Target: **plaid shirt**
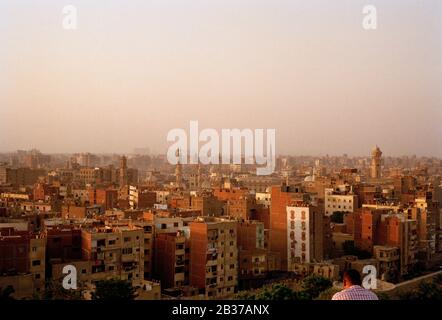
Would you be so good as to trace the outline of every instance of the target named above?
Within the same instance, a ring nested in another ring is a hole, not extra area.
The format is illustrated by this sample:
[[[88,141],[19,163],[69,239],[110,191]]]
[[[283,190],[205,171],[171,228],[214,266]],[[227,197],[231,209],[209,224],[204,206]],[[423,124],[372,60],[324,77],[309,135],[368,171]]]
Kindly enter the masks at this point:
[[[333,295],[332,300],[379,300],[377,296],[373,292],[362,287],[357,285],[354,285],[349,288],[343,290]]]

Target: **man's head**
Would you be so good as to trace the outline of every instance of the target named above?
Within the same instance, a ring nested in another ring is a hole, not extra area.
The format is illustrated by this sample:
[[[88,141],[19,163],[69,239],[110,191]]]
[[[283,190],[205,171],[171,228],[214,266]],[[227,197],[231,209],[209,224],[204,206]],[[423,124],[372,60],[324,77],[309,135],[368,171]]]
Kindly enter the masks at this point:
[[[361,277],[360,273],[356,270],[352,269],[345,271],[343,275],[343,285],[345,289],[350,287],[354,285],[358,285],[360,286],[362,284]]]

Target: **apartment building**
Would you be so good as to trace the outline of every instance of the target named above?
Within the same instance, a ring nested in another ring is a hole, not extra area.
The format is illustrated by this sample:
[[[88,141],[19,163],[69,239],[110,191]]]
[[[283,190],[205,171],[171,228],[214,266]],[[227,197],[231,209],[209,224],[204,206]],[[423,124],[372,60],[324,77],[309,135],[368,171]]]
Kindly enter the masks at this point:
[[[354,212],[358,207],[357,195],[351,194],[345,192],[337,191],[332,188],[325,188],[325,215],[330,216],[336,212]]]
[[[320,207],[310,204],[302,202],[294,202],[286,207],[287,231],[286,235],[287,247],[287,253],[288,261],[287,270],[293,270],[295,263],[302,263],[321,262],[324,257],[324,216]]]
[[[142,228],[127,226],[114,227],[94,228],[82,230],[82,253],[83,259],[94,261],[91,272],[91,281],[113,278],[118,278],[124,280],[130,280],[134,286],[141,285],[144,275],[144,234]]]
[[[16,299],[31,298],[42,293],[45,287],[45,239],[40,238],[38,234],[33,234],[27,231],[19,231],[13,228],[2,228],[0,231],[0,287],[5,288],[9,286],[13,287],[15,291],[13,295]]]
[[[281,186],[277,186],[271,187],[271,200],[270,213],[269,242],[268,249],[273,252],[279,252],[281,256],[281,266],[284,271],[288,270],[289,261],[288,257],[290,257],[289,250],[287,234],[288,227],[287,210],[287,206],[291,204],[292,202],[297,200],[304,201],[309,201],[309,196],[305,193],[301,187],[283,185]]]
[[[160,280],[162,288],[178,288],[186,284],[185,273],[185,237],[183,231],[169,233],[165,232],[156,234],[154,245],[154,278]]]
[[[238,283],[237,277],[238,273],[237,225],[237,222],[222,218],[208,217],[202,217],[189,224],[190,230],[190,285],[196,287],[208,298],[217,298],[226,297],[233,294]]]
[[[132,222],[133,226],[143,229],[144,237],[144,280],[151,280],[153,277],[153,271],[154,267],[153,263],[154,255],[154,248],[155,226],[153,222],[153,221],[139,220]]]

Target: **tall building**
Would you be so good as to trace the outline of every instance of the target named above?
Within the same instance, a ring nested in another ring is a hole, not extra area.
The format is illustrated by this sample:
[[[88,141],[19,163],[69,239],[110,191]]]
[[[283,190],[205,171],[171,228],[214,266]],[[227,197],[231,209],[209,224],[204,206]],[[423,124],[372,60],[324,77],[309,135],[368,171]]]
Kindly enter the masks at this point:
[[[189,224],[190,228],[190,285],[196,287],[209,298],[219,298],[228,296],[233,294],[238,283],[237,279],[238,273],[237,225],[237,222],[219,218],[211,217],[203,217]]]
[[[440,213],[437,202],[432,201],[431,194],[426,194],[428,196],[416,198],[415,203],[418,210],[412,210],[412,219],[417,220],[418,226],[419,251],[421,256],[425,260],[431,260],[435,257],[437,245],[437,237],[440,221]]]
[[[293,270],[294,263],[302,263],[319,262],[323,260],[324,256],[324,222],[323,224],[324,214],[319,207],[300,202],[296,202],[286,207],[287,226],[288,226],[286,235],[287,247],[287,255],[288,259],[287,270]]]
[[[176,182],[175,180],[176,186],[179,190],[180,189],[183,187],[182,174],[182,166],[180,156],[180,151],[178,148],[177,153],[177,162],[175,170],[175,174]]]
[[[154,278],[160,280],[162,288],[178,288],[185,285],[185,237],[182,231],[167,233],[158,233],[155,237],[154,248]]]
[[[372,151],[372,155],[370,171],[370,177],[376,179],[381,177],[381,159],[382,153],[378,146],[376,146]]]
[[[124,186],[126,185],[128,181],[127,166],[127,158],[124,156],[123,155],[120,159],[119,179],[119,183],[120,187]]]
[[[144,233],[142,228],[134,227],[122,226],[111,228],[111,227],[88,229],[82,230],[82,258],[93,262],[91,273],[91,281],[115,278],[131,281],[134,286],[142,284],[144,279]]]
[[[400,256],[399,259],[399,269],[397,270],[401,276],[411,272],[416,262],[416,256],[418,245],[418,233],[416,220],[408,219],[406,215],[402,214],[394,214],[391,213],[387,214],[382,214],[379,229],[379,238],[378,243],[382,245],[392,246],[398,248]],[[384,257],[380,255],[380,259]],[[376,249],[374,253],[376,256]]]
[[[154,243],[155,229],[153,221],[139,220],[133,222],[133,226],[143,229],[144,237],[144,280],[151,280],[153,275],[153,267],[154,247]]]
[[[388,213],[388,210],[381,210],[366,208],[361,208],[352,214],[347,214],[345,220],[349,230],[353,231],[354,237],[354,243],[356,247],[368,253],[372,254],[374,245],[378,243],[379,227],[380,218],[383,213]],[[353,226],[350,226],[350,221],[353,220]]]
[[[304,201],[308,201],[308,195],[303,192],[300,188],[291,186],[283,185],[281,186],[272,186],[271,191],[270,224],[269,233],[269,239],[268,250],[275,252],[279,252],[281,255],[281,266],[283,270],[287,270],[288,262],[287,232],[288,228],[287,221],[287,206],[291,204],[292,202],[297,200]]]
[[[45,240],[27,231],[20,231],[11,227],[0,228],[0,288],[5,288],[9,286],[13,287],[15,291],[13,295],[16,299],[31,298],[36,294],[42,294],[45,284],[45,253],[46,244]]]

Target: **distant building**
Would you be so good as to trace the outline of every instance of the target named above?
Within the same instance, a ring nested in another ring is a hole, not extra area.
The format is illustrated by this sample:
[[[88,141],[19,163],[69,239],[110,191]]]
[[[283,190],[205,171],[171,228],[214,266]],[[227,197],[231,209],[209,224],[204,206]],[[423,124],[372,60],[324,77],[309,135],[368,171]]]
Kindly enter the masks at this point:
[[[370,170],[370,177],[374,179],[378,179],[381,178],[381,161],[382,153],[378,146],[376,146],[372,151],[372,156]]]

